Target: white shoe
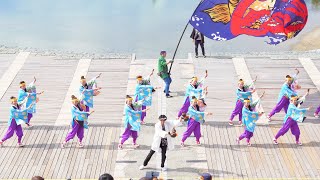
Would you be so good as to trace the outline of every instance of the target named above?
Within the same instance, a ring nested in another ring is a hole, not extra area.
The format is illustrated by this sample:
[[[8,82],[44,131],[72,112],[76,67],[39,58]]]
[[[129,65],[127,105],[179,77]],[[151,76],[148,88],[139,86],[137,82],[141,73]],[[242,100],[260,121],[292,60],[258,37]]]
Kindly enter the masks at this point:
[[[139,170],[142,170],[146,168],[146,166],[142,165],[139,167]]]
[[[84,146],[82,142],[79,142],[79,148],[83,148]]]
[[[122,150],[123,148],[122,144],[119,144],[118,146],[118,150]]]
[[[270,116],[267,116],[268,122],[271,122],[272,121]]]
[[[61,147],[62,149],[65,148],[66,142],[62,142],[64,143],[61,143]]]
[[[25,146],[21,143],[18,143],[17,146],[19,147],[23,147]]]
[[[138,144],[133,144],[134,149],[136,149],[140,147],[140,145]]]
[[[277,139],[274,138],[273,140],[274,144],[278,145]]]
[[[315,113],[314,112],[314,116],[315,118],[319,118],[319,115]]]
[[[162,167],[161,170],[161,171],[165,172],[163,171],[167,171],[167,168],[166,167]]]

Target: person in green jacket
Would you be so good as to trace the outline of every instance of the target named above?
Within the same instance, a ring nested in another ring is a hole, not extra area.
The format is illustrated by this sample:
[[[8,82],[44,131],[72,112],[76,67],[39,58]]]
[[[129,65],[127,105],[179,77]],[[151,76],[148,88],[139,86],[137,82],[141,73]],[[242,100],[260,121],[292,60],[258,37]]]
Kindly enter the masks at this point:
[[[172,80],[168,71],[168,64],[172,63],[173,61],[166,62],[166,58],[165,60],[166,55],[166,51],[161,51],[160,53],[160,57],[158,61],[158,75],[164,80],[165,84],[165,88],[164,92],[166,93],[166,97],[168,98],[173,97],[169,94],[170,92],[169,90]]]

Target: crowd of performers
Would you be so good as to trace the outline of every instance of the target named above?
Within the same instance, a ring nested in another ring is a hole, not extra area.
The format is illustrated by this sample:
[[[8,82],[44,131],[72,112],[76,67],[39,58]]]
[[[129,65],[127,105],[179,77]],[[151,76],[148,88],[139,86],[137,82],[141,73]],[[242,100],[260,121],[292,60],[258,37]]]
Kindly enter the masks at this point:
[[[195,144],[200,145],[201,130],[201,126],[205,121],[205,117],[213,114],[205,111],[207,106],[205,99],[208,93],[208,88],[205,84],[205,80],[208,76],[207,70],[203,78],[192,77],[186,88],[185,96],[183,104],[177,115],[176,120],[165,128],[165,123],[158,124],[160,131],[166,132],[169,137],[156,133],[160,137],[156,138],[159,143],[159,148],[162,142],[169,142],[167,138],[175,138],[176,134],[175,127],[179,126],[183,124],[187,126],[185,131],[182,136],[180,144],[183,148],[187,139],[193,133],[196,139]],[[279,93],[277,104],[266,117],[270,121],[274,114],[284,110],[285,115],[282,127],[273,139],[274,144],[278,144],[278,138],[284,135],[290,129],[295,138],[297,145],[303,145],[300,141],[300,132],[298,122],[302,122],[306,119],[305,114],[311,108],[299,108],[309,94],[309,90],[302,96],[298,96],[298,91],[301,87],[298,82],[298,76],[299,72],[297,68],[294,75],[287,75]],[[137,138],[142,125],[145,124],[145,118],[149,109],[152,104],[152,93],[161,87],[155,87],[151,85],[150,78],[155,71],[154,70],[144,79],[140,74],[136,79],[137,83],[133,97],[126,95],[124,114],[124,130],[117,148],[122,149],[125,142],[132,136],[133,141],[133,147],[138,148]],[[1,145],[15,134],[18,136],[18,146],[22,147],[23,130],[22,125],[31,126],[31,120],[36,111],[36,105],[39,100],[39,95],[43,94],[43,91],[38,92],[36,86],[36,78],[28,85],[22,80],[19,85],[18,97],[10,96],[11,105],[7,131],[0,142]],[[93,112],[93,97],[99,95],[101,88],[97,86],[97,80],[101,74],[100,74],[88,82],[84,76],[80,77],[79,96],[71,95],[71,112],[72,116],[71,123],[72,130],[67,135],[65,139],[61,144],[61,148],[65,147],[66,143],[77,135],[79,142],[79,147],[83,147],[84,129],[88,129],[88,118]],[[247,146],[251,146],[250,140],[253,136],[257,120],[265,113],[260,111],[260,101],[264,94],[253,101],[253,94],[255,90],[254,82],[246,83],[240,78],[236,92],[236,103],[229,120],[229,125],[234,125],[233,120],[235,116],[239,116],[239,124],[244,126],[244,132],[236,140],[237,144],[246,137]],[[314,113],[314,117],[319,117],[320,105]],[[158,118],[160,121],[167,121],[164,115]],[[154,148],[151,153],[149,160],[152,154],[159,150]]]
[[[18,92],[18,96],[11,96],[10,99],[11,104],[8,124],[8,128],[4,136],[0,141],[0,146],[3,146],[5,141],[11,138],[15,133],[18,138],[18,147],[22,147],[25,145],[22,143],[23,131],[22,125],[26,124],[27,127],[31,127],[31,120],[33,116],[36,112],[36,105],[39,101],[39,96],[45,91],[37,92],[36,84],[36,79],[34,76],[34,79],[28,86],[24,80],[19,83],[20,88]],[[81,75],[80,81],[79,94],[79,98],[72,94],[71,99],[72,104],[71,107],[72,116],[71,123],[72,130],[67,134],[67,136],[61,145],[61,148],[64,148],[65,144],[77,134],[79,141],[79,147],[84,147],[82,142],[84,135],[84,128],[88,128],[88,116],[95,111],[91,110],[90,112],[90,108],[93,108],[93,96],[97,96],[100,92],[101,87],[97,87],[96,79],[100,77],[101,73],[98,76],[87,82],[85,77]]]

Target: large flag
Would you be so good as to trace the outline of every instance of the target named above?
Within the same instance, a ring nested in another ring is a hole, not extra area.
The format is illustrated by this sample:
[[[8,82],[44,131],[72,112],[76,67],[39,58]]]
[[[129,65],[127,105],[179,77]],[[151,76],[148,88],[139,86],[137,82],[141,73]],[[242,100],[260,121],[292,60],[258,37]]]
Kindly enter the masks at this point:
[[[278,44],[288,39],[295,37],[304,27],[307,21],[308,15],[308,11],[304,0],[203,0],[194,13],[189,21],[192,26],[203,34],[208,38],[219,41],[224,41],[229,40],[243,34],[258,37],[267,37],[271,40],[267,44]]]
[[[136,101],[142,101],[142,105],[145,106],[151,106],[152,104],[152,92],[153,86],[149,85],[137,85],[135,91]]]

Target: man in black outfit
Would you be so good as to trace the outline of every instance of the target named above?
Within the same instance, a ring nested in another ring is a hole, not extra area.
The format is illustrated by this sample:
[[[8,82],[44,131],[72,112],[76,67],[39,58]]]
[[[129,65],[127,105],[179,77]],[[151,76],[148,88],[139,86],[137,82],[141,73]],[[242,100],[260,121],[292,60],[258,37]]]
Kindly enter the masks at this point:
[[[199,44],[200,44],[202,52],[203,57],[205,58],[206,56],[205,57],[204,42],[204,35],[200,32],[194,28],[190,37],[191,39],[192,37],[194,44],[195,42],[195,52],[196,56],[194,57],[198,58],[198,48]]]

